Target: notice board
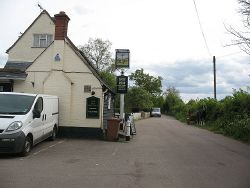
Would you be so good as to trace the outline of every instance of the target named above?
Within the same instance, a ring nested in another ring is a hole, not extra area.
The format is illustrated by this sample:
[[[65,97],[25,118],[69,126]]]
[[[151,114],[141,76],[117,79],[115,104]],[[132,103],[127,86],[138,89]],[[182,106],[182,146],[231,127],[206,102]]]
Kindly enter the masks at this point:
[[[90,118],[99,119],[100,105],[100,98],[98,98],[93,96],[88,98],[87,97],[86,110],[86,118]]]

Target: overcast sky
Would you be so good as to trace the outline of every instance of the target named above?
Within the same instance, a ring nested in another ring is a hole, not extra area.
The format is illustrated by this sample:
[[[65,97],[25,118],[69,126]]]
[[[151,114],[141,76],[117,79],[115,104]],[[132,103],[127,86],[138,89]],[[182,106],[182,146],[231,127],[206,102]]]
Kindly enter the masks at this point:
[[[213,72],[212,55],[216,56],[217,60],[217,78],[218,98],[222,98],[232,93],[232,88],[236,89],[241,88],[246,89],[250,84],[250,57],[242,52],[237,46],[225,47],[226,45],[231,43],[232,36],[226,32],[224,25],[232,25],[237,28],[241,28],[241,16],[238,12],[239,6],[236,0],[195,0],[201,23],[207,43],[209,49],[207,49],[202,36],[193,0],[172,1],[164,0],[48,0],[0,0],[0,15],[1,25],[0,34],[1,38],[0,47],[0,66],[4,64],[7,60],[7,55],[5,52],[16,40],[20,34],[19,33],[24,31],[40,13],[37,2],[53,16],[61,11],[65,11],[70,18],[68,33],[69,38],[73,41],[76,46],[85,44],[90,37],[95,38],[101,38],[112,42],[112,50],[114,54],[116,49],[130,49],[131,54],[130,71],[140,68],[153,75],[163,77],[163,88],[165,89],[169,86],[173,86],[177,88],[185,101],[195,98],[213,97]]]

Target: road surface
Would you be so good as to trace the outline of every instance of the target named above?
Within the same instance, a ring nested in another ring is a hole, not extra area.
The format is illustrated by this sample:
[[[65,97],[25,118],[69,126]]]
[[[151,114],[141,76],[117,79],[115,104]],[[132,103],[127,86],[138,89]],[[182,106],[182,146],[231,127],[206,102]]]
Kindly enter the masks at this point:
[[[250,188],[250,145],[239,142],[221,135],[215,134],[205,130],[183,124],[170,117],[163,116],[160,118],[152,118],[141,120],[136,122],[137,134],[131,141],[108,142],[95,139],[59,139],[54,142],[44,142],[33,148],[32,152],[28,157],[22,158],[15,156],[0,156],[0,188],[20,188],[24,187],[31,188],[49,187],[58,188],[78,187],[85,188],[159,188],[233,188]]]

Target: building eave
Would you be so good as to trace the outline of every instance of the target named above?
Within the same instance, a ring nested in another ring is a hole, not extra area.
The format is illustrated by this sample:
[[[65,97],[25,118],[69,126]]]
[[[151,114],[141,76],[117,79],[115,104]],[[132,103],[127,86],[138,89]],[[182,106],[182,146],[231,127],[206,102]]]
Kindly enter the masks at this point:
[[[26,78],[28,74],[24,72],[9,70],[11,71],[4,70],[6,71],[1,71],[0,74],[0,80],[24,80],[22,81],[26,80]]]

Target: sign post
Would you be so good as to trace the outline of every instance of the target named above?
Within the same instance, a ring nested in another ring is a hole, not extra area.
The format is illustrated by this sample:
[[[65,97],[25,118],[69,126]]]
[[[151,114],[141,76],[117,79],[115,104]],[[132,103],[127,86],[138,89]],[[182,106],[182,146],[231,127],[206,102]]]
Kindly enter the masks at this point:
[[[130,51],[127,49],[116,49],[116,53],[115,64],[116,69],[121,69],[121,75],[119,76],[117,76],[117,81],[116,79],[117,85],[117,93],[120,93],[120,117],[123,121],[124,119],[124,97],[126,92],[127,94],[128,86],[128,77],[124,75],[124,69],[129,68],[129,59]],[[127,138],[127,134],[130,140],[130,130],[129,133],[126,134],[126,140]]]
[[[122,70],[121,75],[122,76],[117,76],[117,93],[120,93],[120,118],[123,119],[124,119],[124,96],[126,92],[127,94],[128,84],[128,77],[126,76],[124,76],[124,72]]]
[[[116,53],[115,64],[116,69],[122,69],[121,72],[121,76],[117,76],[117,93],[120,93],[120,118],[123,119],[124,119],[124,94],[127,93],[128,81],[128,77],[124,76],[124,70],[125,68],[129,68],[129,59],[130,51],[127,49],[116,49]]]

